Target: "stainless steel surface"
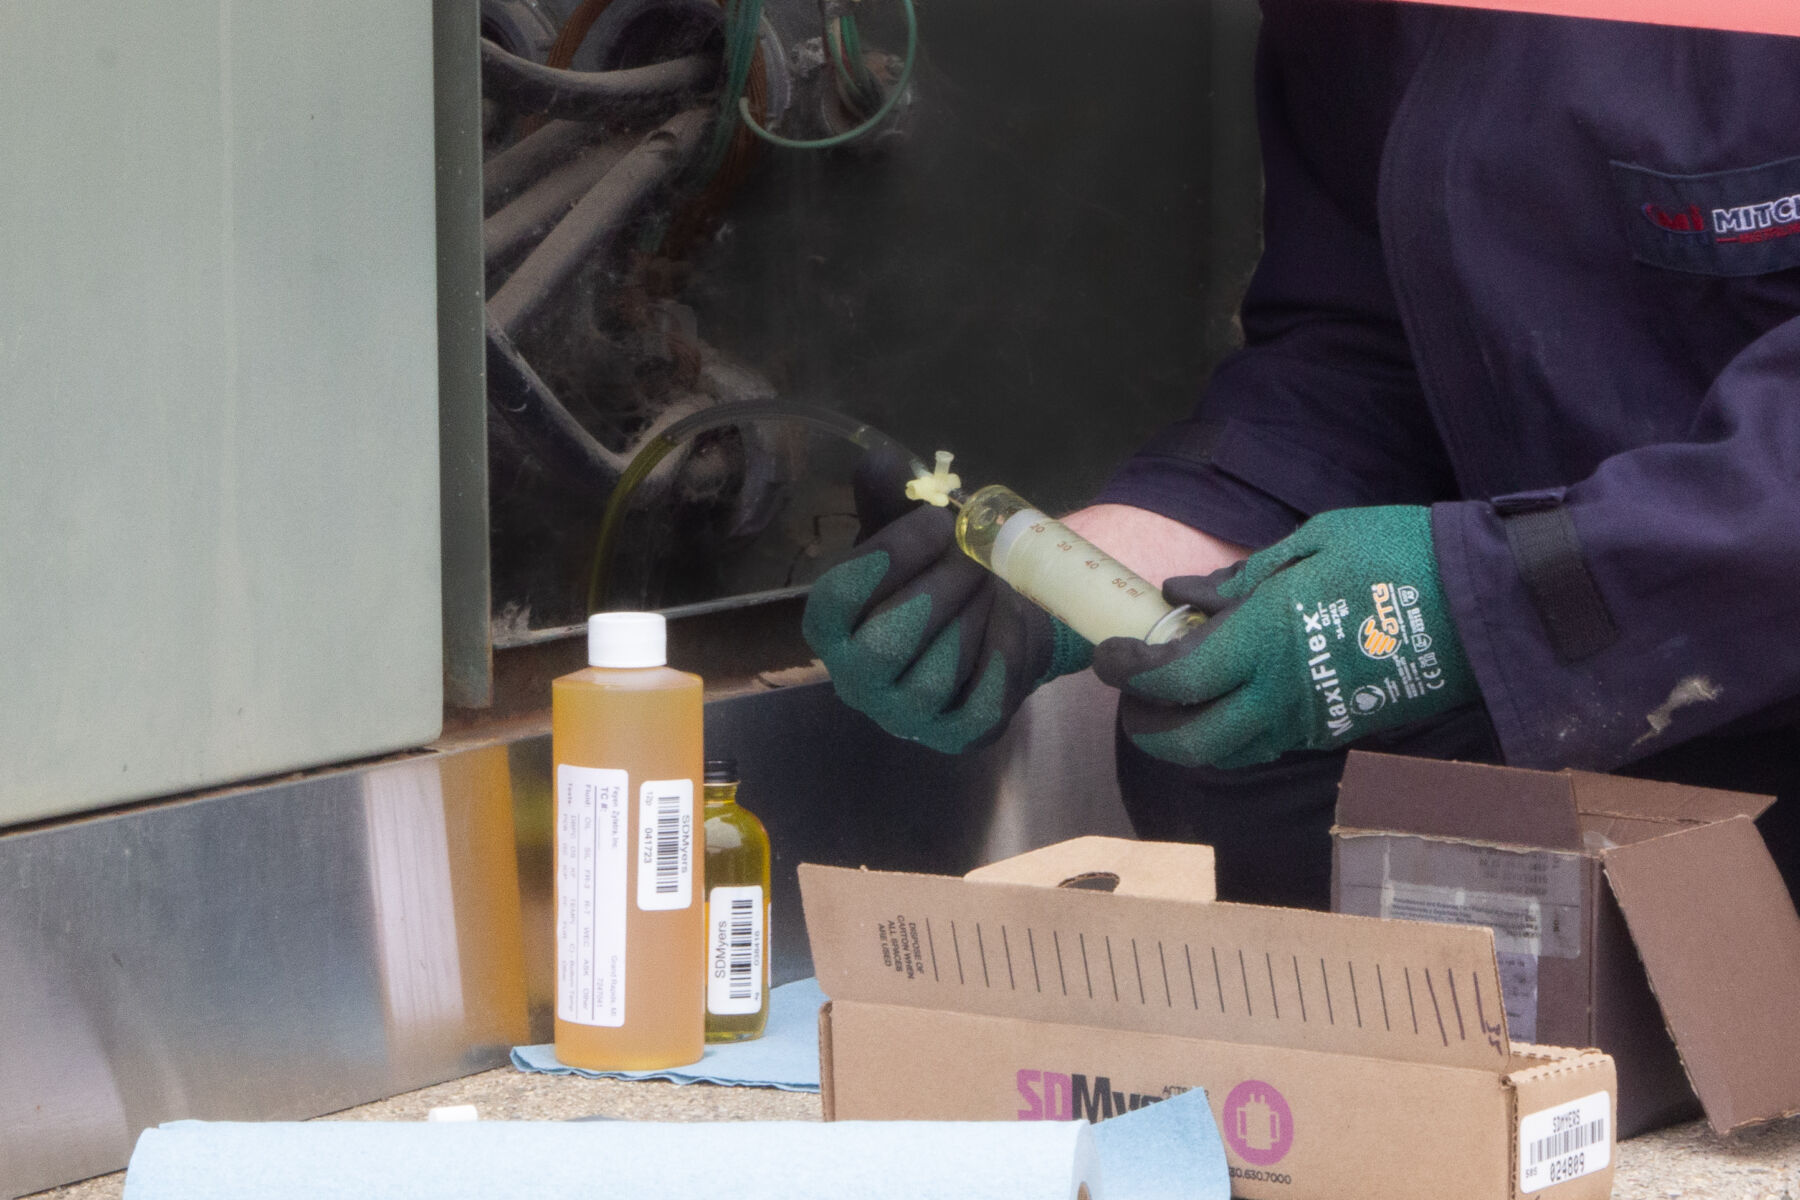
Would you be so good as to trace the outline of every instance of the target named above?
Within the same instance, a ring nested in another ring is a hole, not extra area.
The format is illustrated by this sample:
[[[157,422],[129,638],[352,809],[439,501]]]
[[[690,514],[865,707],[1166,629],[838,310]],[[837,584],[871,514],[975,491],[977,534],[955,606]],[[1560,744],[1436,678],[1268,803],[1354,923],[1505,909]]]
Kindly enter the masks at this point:
[[[548,734],[532,733],[509,742],[414,756],[0,836],[0,1197],[18,1194],[122,1166],[139,1129],[170,1118],[290,1118],[317,1115],[498,1064],[511,1044],[548,1038],[553,974],[550,913],[551,749]],[[1077,690],[1038,703],[1005,740],[978,754],[952,758],[892,738],[838,702],[826,683],[716,700],[706,707],[708,752],[739,758],[743,802],[768,825],[774,848],[774,975],[782,982],[811,972],[794,870],[800,861],[951,872],[1069,833],[1118,830],[1103,808],[1112,762],[1079,749],[1109,744],[1108,718]]]
[[[0,9],[0,393],[0,825],[419,745],[436,736],[442,713],[431,3],[427,0],[308,0],[307,4],[102,0],[73,12],[65,0],[11,0]]]
[[[10,1196],[123,1165],[137,1130],[177,1117],[288,1118],[310,1116],[498,1064],[526,1030],[520,910],[505,749],[492,747],[407,760],[0,836],[0,1195]]]
[[[479,21],[477,5],[466,0],[433,0],[433,37],[436,119],[439,431],[441,485],[444,699],[453,708],[483,708],[493,701],[493,665],[490,638],[490,586],[483,234],[481,98],[477,65]]]

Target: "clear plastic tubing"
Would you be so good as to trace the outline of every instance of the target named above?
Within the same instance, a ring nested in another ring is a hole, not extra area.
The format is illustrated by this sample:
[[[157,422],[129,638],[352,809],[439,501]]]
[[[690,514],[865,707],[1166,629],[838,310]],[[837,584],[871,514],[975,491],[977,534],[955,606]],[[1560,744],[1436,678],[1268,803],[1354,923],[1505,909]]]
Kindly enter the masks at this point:
[[[1205,619],[1185,606],[1177,608],[1165,602],[1160,590],[1004,486],[992,484],[973,493],[963,503],[955,525],[958,544],[972,558],[1095,644],[1112,637],[1129,637],[1157,644],[1177,639]]]

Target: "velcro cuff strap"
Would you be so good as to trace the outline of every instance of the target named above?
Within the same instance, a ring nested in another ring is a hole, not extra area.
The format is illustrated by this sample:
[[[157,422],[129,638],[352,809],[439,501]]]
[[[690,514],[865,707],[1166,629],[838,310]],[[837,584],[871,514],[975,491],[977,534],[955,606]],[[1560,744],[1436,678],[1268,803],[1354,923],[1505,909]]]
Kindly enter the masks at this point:
[[[1587,565],[1573,520],[1557,493],[1532,493],[1494,499],[1493,504],[1501,519],[1516,567],[1533,605],[1548,634],[1551,647],[1561,664],[1572,664],[1608,648],[1618,640],[1619,631]]]

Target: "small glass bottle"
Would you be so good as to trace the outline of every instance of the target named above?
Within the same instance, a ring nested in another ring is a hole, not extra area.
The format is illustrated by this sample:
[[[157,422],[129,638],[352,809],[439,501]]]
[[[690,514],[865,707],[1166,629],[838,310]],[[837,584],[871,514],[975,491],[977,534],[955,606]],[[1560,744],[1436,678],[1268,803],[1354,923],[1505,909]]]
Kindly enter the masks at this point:
[[[748,1040],[762,1036],[767,1021],[770,968],[770,844],[762,822],[737,804],[738,776],[735,759],[708,759],[704,778],[705,880],[707,900],[707,989],[706,1042],[715,1043]]]

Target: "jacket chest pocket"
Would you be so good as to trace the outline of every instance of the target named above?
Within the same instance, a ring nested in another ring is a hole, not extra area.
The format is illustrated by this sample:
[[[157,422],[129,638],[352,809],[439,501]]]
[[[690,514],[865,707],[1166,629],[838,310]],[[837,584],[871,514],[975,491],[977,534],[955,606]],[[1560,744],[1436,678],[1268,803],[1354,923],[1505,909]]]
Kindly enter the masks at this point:
[[[1669,270],[1719,277],[1750,277],[1800,267],[1800,157],[1796,157],[1740,169],[1693,175],[1674,175],[1619,161],[1611,162],[1613,180],[1626,209],[1626,221],[1634,259],[1648,265]]]

